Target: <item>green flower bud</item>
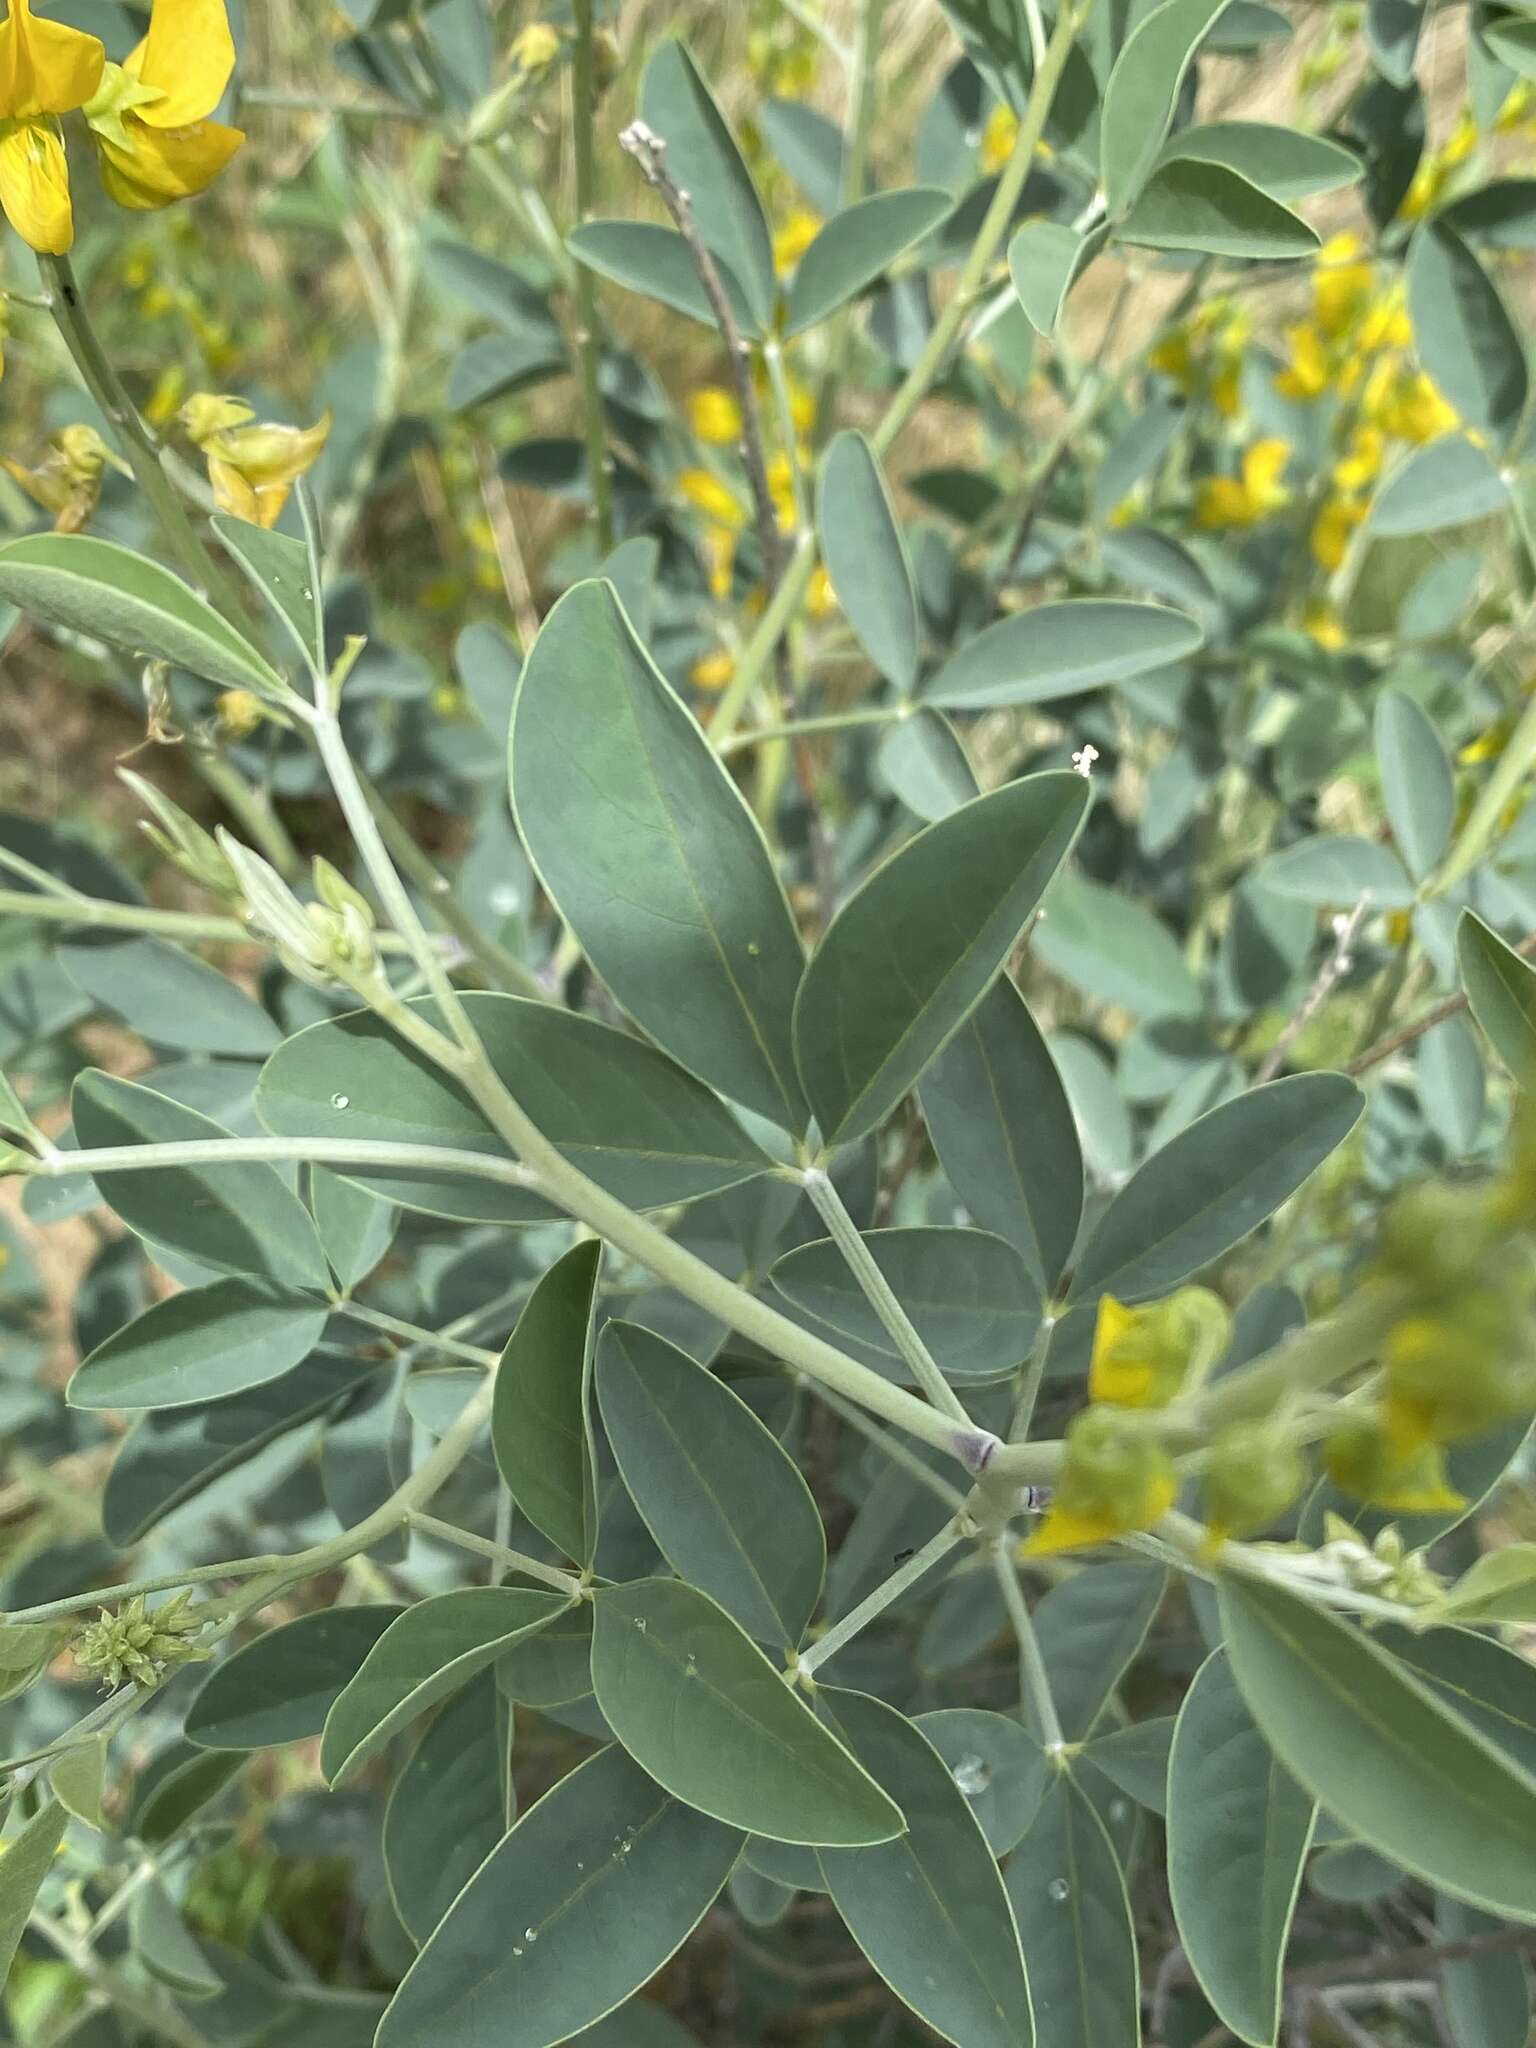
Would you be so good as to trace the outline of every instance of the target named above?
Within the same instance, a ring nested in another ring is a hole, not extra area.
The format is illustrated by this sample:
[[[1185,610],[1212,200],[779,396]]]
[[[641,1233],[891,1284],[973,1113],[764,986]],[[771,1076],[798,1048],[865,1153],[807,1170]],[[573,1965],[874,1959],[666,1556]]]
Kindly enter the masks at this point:
[[[1396,1513],[1453,1512],[1465,1506],[1465,1500],[1448,1484],[1439,1447],[1429,1442],[1407,1450],[1394,1441],[1378,1418],[1352,1417],[1338,1424],[1323,1443],[1323,1464],[1328,1474],[1346,1494]]]
[[[1202,1380],[1230,1342],[1231,1317],[1223,1301],[1208,1289],[1186,1286],[1160,1302],[1129,1308],[1107,1294],[1099,1302],[1089,1377],[1089,1393],[1094,1401],[1135,1408],[1166,1406],[1189,1386]]]
[[[1178,1492],[1178,1478],[1170,1459],[1157,1440],[1110,1408],[1092,1407],[1077,1417],[1067,1431],[1065,1457],[1053,1499],[1045,1519],[1021,1548],[1021,1556],[1043,1555],[1101,1542],[1154,1523],[1170,1508]]]
[[[203,1616],[189,1608],[191,1593],[184,1591],[154,1611],[146,1611],[144,1596],[137,1596],[115,1614],[102,1608],[99,1619],[82,1629],[71,1646],[77,1664],[101,1678],[103,1689],[111,1692],[128,1681],[147,1688],[158,1684],[175,1668],[210,1657],[211,1651],[187,1640],[203,1627]]]
[[[1237,1424],[1222,1434],[1212,1446],[1202,1480],[1203,1515],[1214,1537],[1251,1535],[1266,1527],[1298,1498],[1309,1476],[1306,1460],[1284,1427],[1268,1421]]]

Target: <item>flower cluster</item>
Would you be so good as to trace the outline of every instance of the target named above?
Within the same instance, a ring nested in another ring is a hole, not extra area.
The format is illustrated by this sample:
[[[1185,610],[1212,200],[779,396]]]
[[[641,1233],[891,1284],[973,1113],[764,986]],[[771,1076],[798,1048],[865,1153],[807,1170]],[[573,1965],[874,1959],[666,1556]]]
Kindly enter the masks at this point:
[[[0,25],[0,207],[18,234],[38,253],[60,256],[72,246],[75,220],[60,117],[80,111],[96,148],[103,185],[116,204],[135,210],[158,209],[207,189],[245,139],[241,132],[210,119],[229,82],[236,58],[224,0],[154,0],[148,34],[121,65],[108,62],[97,38],[33,14],[31,0],[8,0],[7,17]]]
[[[71,1646],[77,1664],[100,1679],[104,1690],[112,1691],[130,1681],[145,1688],[159,1684],[173,1669],[209,1658],[211,1651],[190,1641],[203,1627],[203,1615],[190,1607],[191,1593],[185,1590],[160,1607],[147,1611],[144,1596],[140,1594],[115,1613],[102,1608],[99,1619],[82,1629]]]
[[[219,509],[247,522],[269,529],[276,524],[296,482],[314,466],[325,446],[333,423],[329,412],[307,429],[256,420],[254,408],[237,397],[200,393],[189,398],[177,416],[179,425],[206,458],[210,486]]]

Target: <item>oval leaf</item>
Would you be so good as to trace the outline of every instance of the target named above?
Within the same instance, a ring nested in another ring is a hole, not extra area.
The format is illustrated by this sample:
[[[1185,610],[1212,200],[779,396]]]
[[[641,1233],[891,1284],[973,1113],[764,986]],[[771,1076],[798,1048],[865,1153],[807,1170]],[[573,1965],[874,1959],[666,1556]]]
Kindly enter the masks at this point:
[[[594,1241],[577,1245],[543,1275],[524,1306],[503,1354],[493,1393],[491,1436],[497,1466],[512,1498],[530,1521],[568,1557],[585,1567],[591,1563],[597,1545],[598,1519],[589,1402],[589,1390],[601,1245]]]
[[[1120,212],[1132,201],[1155,161],[1173,115],[1183,81],[1202,39],[1225,8],[1226,0],[1163,0],[1140,20],[1121,48],[1105,88],[1101,119],[1100,176],[1111,216]]]
[[[1413,239],[1406,268],[1407,295],[1416,348],[1421,364],[1465,422],[1502,444],[1509,440],[1523,415],[1530,385],[1526,354],[1520,333],[1495,284],[1457,231],[1441,219],[1422,225]]]
[[[222,1400],[279,1379],[304,1363],[321,1339],[327,1319],[325,1307],[283,1295],[265,1283],[231,1278],[184,1290],[159,1301],[103,1341],[78,1367],[67,1388],[68,1405],[83,1410],[177,1409]]]
[[[653,1579],[602,1589],[594,1596],[593,1681],[598,1703],[621,1743],[648,1774],[685,1803],[743,1830],[778,1840],[820,1846],[856,1846],[891,1840],[902,1831],[902,1814],[737,1626],[708,1596],[678,1581]]]
[[[923,689],[924,701],[951,710],[983,710],[1063,698],[1164,667],[1203,645],[1204,631],[1191,617],[1166,607],[1121,600],[1071,599],[1041,605],[995,623],[968,641],[939,670]]]
[[[212,1750],[249,1750],[313,1738],[321,1733],[332,1704],[402,1609],[389,1603],[330,1608],[305,1615],[267,1631],[216,1666],[204,1681],[187,1712],[184,1734],[191,1743]]]
[[[1153,174],[1118,230],[1122,240],[1141,246],[1242,259],[1288,260],[1311,255],[1319,247],[1319,238],[1307,224],[1240,174],[1219,163],[1179,159],[1163,163]]]
[[[806,1113],[791,1049],[791,1013],[804,962],[794,922],[759,827],[694,721],[645,653],[609,585],[588,581],[567,592],[546,619],[524,667],[514,712],[510,750],[512,801],[520,832],[545,886],[618,1002],[677,1059],[708,1082],[786,1128],[801,1130]]]
[[[501,1778],[508,1735],[489,1673],[482,1674],[436,1716],[397,1779],[385,1811],[382,1846],[390,1894],[402,1924],[418,1944],[425,1943],[467,1883],[505,1835],[508,1823]]]
[[[1536,970],[1473,912],[1464,909],[1457,928],[1457,962],[1472,1013],[1515,1079],[1527,1087],[1536,1073]]]
[[[876,456],[864,436],[850,429],[836,436],[826,453],[818,482],[816,516],[824,563],[844,613],[872,662],[905,695],[916,682],[920,655],[916,598],[906,549]]]
[[[805,1089],[827,1146],[842,1144],[874,1128],[910,1088],[984,995],[1077,835],[1089,795],[1083,777],[1053,772],[1016,781],[975,800],[920,833],[874,873],[835,918],[807,969],[794,1012],[795,1045]]]
[[[1136,1941],[1123,1877],[1115,1851],[1095,1808],[1067,1769],[1056,1769],[1033,1825],[1008,1863],[1005,1880],[1030,1968],[1030,1988],[1038,2038],[1053,2048],[1138,2048],[1140,1995]]]
[[[785,332],[791,337],[814,325],[877,280],[900,255],[930,232],[953,209],[952,195],[939,188],[916,187],[878,192],[840,211],[828,219],[799,262],[790,291]]]
[[[740,1399],[701,1365],[656,1334],[630,1322],[610,1321],[601,1333],[594,1374],[604,1427],[625,1485],[664,1556],[680,1576],[717,1600],[752,1637],[788,1648],[798,1645],[819,1598],[825,1567],[825,1540],[819,1516],[804,1478],[775,1437]]]

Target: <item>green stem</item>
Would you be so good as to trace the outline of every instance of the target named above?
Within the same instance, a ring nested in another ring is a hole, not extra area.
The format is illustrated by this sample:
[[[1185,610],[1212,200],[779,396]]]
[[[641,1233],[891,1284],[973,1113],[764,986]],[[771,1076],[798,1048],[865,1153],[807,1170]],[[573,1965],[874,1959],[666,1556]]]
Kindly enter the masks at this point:
[[[575,339],[579,361],[594,540],[598,558],[606,557],[613,545],[613,488],[600,383],[600,346],[597,329],[596,278],[588,265],[577,264],[574,282],[577,317]],[[572,85],[574,103],[575,207],[578,225],[591,218],[594,189],[594,116],[596,95],[593,56],[593,0],[574,0],[574,30]]]
[[[536,1580],[575,1599],[583,1592],[583,1582],[578,1575],[544,1563],[514,1549],[419,1511],[413,1511],[408,1518],[410,1526],[425,1535],[494,1561],[505,1569]]]
[[[962,1424],[969,1425],[970,1418],[877,1263],[829,1175],[820,1168],[810,1168],[801,1177],[807,1193],[858,1284],[930,1402]]]
[[[529,1171],[514,1160],[488,1153],[378,1140],[349,1140],[341,1137],[261,1138],[205,1141],[194,1140],[78,1150],[55,1150],[28,1164],[27,1172],[46,1179],[181,1166],[197,1167],[244,1162],[292,1162],[420,1172],[462,1174],[525,1189],[533,1183]]]
[[[843,1618],[800,1655],[793,1676],[810,1676],[939,1563],[960,1542],[960,1532],[950,1522]]]
[[[854,110],[854,123],[843,164],[840,203],[845,209],[864,197],[868,188],[871,143],[878,100],[878,56],[887,0],[862,0],[847,89],[847,100]],[[836,414],[838,394],[846,371],[852,343],[854,310],[850,305],[837,312],[830,331],[826,366],[816,397],[815,424],[818,443],[825,439]]]
[[[264,1554],[210,1565],[185,1567],[175,1573],[117,1583],[5,1614],[8,1622],[46,1622],[94,1608],[113,1609],[136,1597],[229,1578],[253,1576],[276,1570],[285,1562],[280,1556]]]
[[[383,795],[361,771],[357,778],[388,850],[396,864],[431,907],[432,913],[445,929],[458,938],[494,988],[545,1002],[554,1000],[534,973],[482,928],[460,902],[448,878],[442,875]]]
[[[1052,1336],[1057,1319],[1053,1315],[1044,1314],[1026,1365],[1010,1423],[1009,1438],[1010,1443],[1021,1443],[1028,1439],[1042,1384]]]
[[[237,918],[207,917],[96,898],[36,895],[29,891],[0,890],[0,916],[8,914],[49,923],[70,924],[158,935],[176,939],[250,943],[251,933]]]
[[[859,727],[901,722],[912,715],[912,706],[902,703],[808,718],[739,732],[724,741],[716,740],[716,750],[723,759],[761,743]]]
[[[1014,147],[951,296],[912,368],[871,437],[876,454],[887,454],[941,370],[961,330],[974,293],[992,265],[1010,227],[1080,25],[1077,0],[1062,0],[1052,34],[1034,78]]]
[[[489,1369],[499,1364],[500,1352],[462,1342],[443,1332],[436,1332],[414,1324],[372,1307],[348,1299],[336,1302],[337,1312],[387,1334],[400,1338],[414,1348],[433,1350],[462,1359],[469,1363]]]
[[[899,1467],[956,1514],[966,1510],[967,1497],[925,1463],[904,1441],[879,1425],[857,1405],[822,1384],[814,1389],[816,1397],[866,1440],[878,1453]]]
[[[739,661],[737,667],[710,720],[709,734],[717,748],[723,748],[733,735],[787,627],[800,608],[818,556],[813,530],[806,528],[784,566],[781,578]]]
[[[153,2036],[181,2048],[210,2048],[208,2037],[191,2023],[174,2004],[142,1991],[138,1985],[98,1958],[93,1949],[40,1909],[34,1908],[27,1922],[85,1982],[107,2000],[110,2010],[131,2016],[149,2029]]]
[[[190,757],[202,778],[235,818],[242,830],[285,879],[297,879],[303,868],[302,858],[278,816],[266,791],[247,782],[212,743],[193,746]]]
[[[992,1563],[1018,1644],[1021,1708],[1032,1708],[1047,1752],[1059,1756],[1065,1750],[1065,1742],[1038,1637],[1019,1582],[1017,1571],[1004,1538],[992,1546]]]

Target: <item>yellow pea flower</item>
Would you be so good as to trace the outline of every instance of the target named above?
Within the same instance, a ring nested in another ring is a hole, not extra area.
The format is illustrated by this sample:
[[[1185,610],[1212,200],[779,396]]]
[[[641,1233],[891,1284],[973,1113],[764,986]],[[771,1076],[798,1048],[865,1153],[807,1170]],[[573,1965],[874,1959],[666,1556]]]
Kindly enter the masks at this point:
[[[1327,390],[1330,382],[1329,368],[1323,335],[1317,325],[1307,322],[1291,326],[1285,331],[1291,354],[1288,367],[1274,378],[1274,387],[1277,393],[1289,399],[1306,402],[1317,399]]]
[[[710,471],[700,468],[692,468],[682,471],[677,478],[677,486],[684,499],[716,525],[734,531],[743,526],[746,516],[744,507],[728,487]]]
[[[730,593],[733,580],[736,542],[737,536],[734,530],[723,527],[710,527],[704,536],[703,549],[711,594],[718,599],[725,599]]]
[[[1365,516],[1367,507],[1363,501],[1335,494],[1325,502],[1314,521],[1310,538],[1313,557],[1320,567],[1331,574],[1341,566],[1346,556],[1351,538]]]
[[[30,0],[9,0],[6,18],[0,25],[0,208],[20,237],[38,253],[59,255],[71,248],[74,229],[67,163],[57,117],[81,107],[98,91],[106,57],[100,40],[59,23],[34,17]]]
[[[992,110],[983,130],[980,148],[980,165],[986,175],[995,175],[1004,168],[1012,155],[1019,132],[1019,118],[1005,102],[999,102]]]
[[[1230,1337],[1230,1317],[1221,1299],[1203,1287],[1184,1287],[1160,1302],[1129,1308],[1108,1294],[1099,1301],[1087,1386],[1091,1400],[1131,1408],[1167,1407],[1191,1381],[1199,1381],[1221,1355]]]
[[[1459,423],[1459,415],[1425,372],[1405,374],[1394,388],[1390,404],[1381,422],[1388,432],[1415,445],[1420,445],[1455,430]]]
[[[1244,452],[1239,478],[1223,477],[1209,478],[1202,484],[1197,504],[1197,523],[1204,528],[1246,527],[1257,523],[1287,502],[1289,495],[1280,481],[1291,456],[1288,442],[1272,436],[1255,442]]]
[[[793,272],[822,227],[821,218],[807,209],[794,210],[773,237],[773,254],[776,271],[781,277]]]
[[[1352,432],[1345,455],[1335,464],[1332,479],[1341,491],[1356,492],[1366,489],[1380,473],[1384,454],[1383,435],[1371,425],[1361,425]]]
[[[822,620],[838,609],[836,595],[824,565],[818,564],[812,575],[811,581],[807,589],[806,608],[808,616],[816,620]]]
[[[704,386],[691,393],[687,400],[687,415],[691,429],[700,440],[712,445],[728,445],[740,441],[743,425],[741,409],[733,393],[720,386]]]
[[[108,65],[84,113],[97,144],[103,185],[114,202],[132,210],[156,210],[206,190],[245,140],[242,132],[208,119],[222,97],[234,67],[235,51],[224,0],[154,0],[148,34],[121,66]]]
[[[207,393],[192,396],[177,415],[184,431],[203,452],[218,509],[265,529],[275,526],[296,482],[311,469],[323,450],[333,422],[329,410],[312,426],[305,429],[255,421],[253,409],[242,400]]]
[[[1101,1542],[1134,1530],[1150,1527],[1171,1507],[1178,1491],[1178,1477],[1167,1455],[1153,1439],[1111,1409],[1092,1407],[1080,1414],[1067,1429],[1064,1459],[1056,1492],[1043,1522],[1020,1548],[1020,1556],[1048,1555]]]
[[[697,688],[712,692],[723,690],[735,674],[736,664],[734,657],[728,650],[721,648],[695,662],[690,670],[690,680]]]
[[[548,23],[536,22],[525,26],[513,40],[510,56],[513,69],[526,77],[537,75],[555,61],[560,51],[559,33]]]
[[[1325,1441],[1322,1454],[1324,1469],[1341,1489],[1356,1498],[1397,1513],[1454,1512],[1467,1504],[1449,1483],[1439,1447],[1428,1443],[1407,1451],[1393,1445],[1377,1421],[1363,1418],[1343,1422]]]
[[[1341,618],[1335,609],[1324,601],[1315,601],[1307,606],[1302,619],[1302,628],[1317,645],[1327,651],[1337,651],[1348,645],[1348,633]]]
[[[32,469],[11,458],[0,458],[0,465],[34,501],[55,515],[54,532],[68,534],[82,532],[98,503],[104,471],[109,462],[125,475],[132,473],[111,452],[95,428],[82,424],[66,428],[52,436],[46,456]]]

